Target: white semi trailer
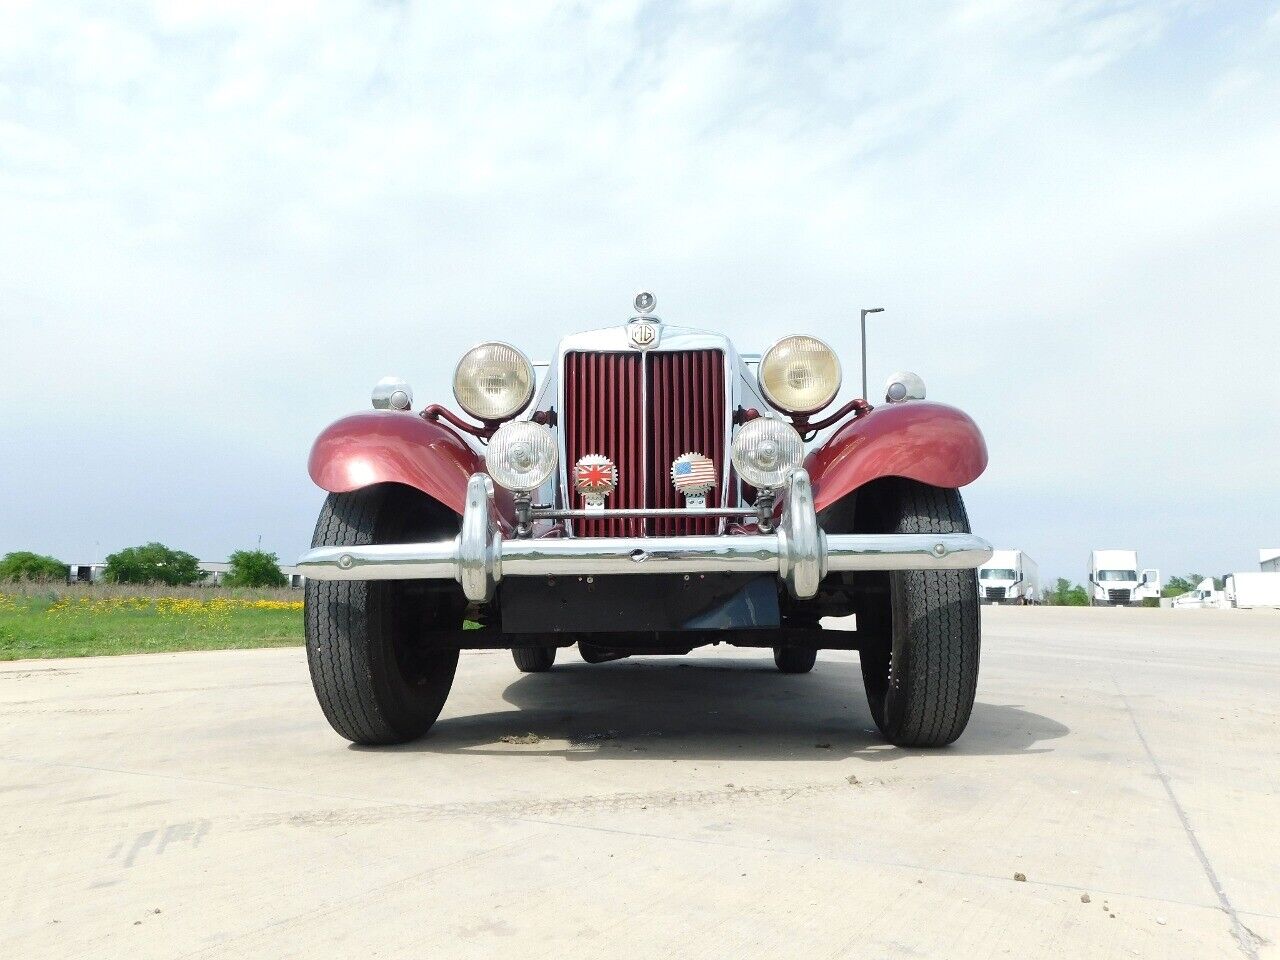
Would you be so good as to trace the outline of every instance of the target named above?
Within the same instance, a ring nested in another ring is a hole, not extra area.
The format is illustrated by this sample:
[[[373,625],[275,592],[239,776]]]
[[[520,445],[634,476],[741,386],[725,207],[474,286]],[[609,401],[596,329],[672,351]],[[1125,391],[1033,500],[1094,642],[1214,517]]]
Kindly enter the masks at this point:
[[[1145,598],[1151,597],[1158,598],[1161,593],[1160,571],[1153,569],[1139,570],[1136,551],[1128,550],[1093,550],[1090,556],[1090,565],[1088,577],[1090,602],[1092,606],[1140,606]]]
[[[995,550],[990,559],[978,569],[979,601],[984,604],[998,603],[1024,604],[1039,603],[1042,599],[1041,587],[1037,563],[1021,550]]]
[[[1231,606],[1242,609],[1261,608],[1280,608],[1280,572],[1237,572],[1227,576],[1225,580],[1225,594]]]

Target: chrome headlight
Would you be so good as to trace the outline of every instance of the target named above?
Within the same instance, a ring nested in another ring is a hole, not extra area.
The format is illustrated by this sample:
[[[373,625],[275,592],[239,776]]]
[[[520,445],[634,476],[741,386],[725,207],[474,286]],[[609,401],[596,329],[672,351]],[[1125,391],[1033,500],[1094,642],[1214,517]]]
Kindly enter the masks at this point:
[[[892,403],[913,400],[925,399],[926,394],[925,385],[923,379],[913,372],[902,371],[893,374],[886,383],[886,401]]]
[[[372,404],[375,409],[384,409],[406,411],[411,410],[413,399],[412,390],[407,382],[397,377],[384,377],[375,386],[372,392]]]
[[[508,344],[494,342],[482,344],[468,351],[459,362],[455,371],[453,386],[455,398],[461,407],[475,418],[486,421],[498,421],[511,418],[522,412],[532,399],[535,380],[532,364],[522,352]]]
[[[841,371],[839,361],[832,349],[822,341],[808,336],[789,336],[778,341],[766,353],[759,364],[758,379],[762,392],[772,405],[785,412],[795,414],[812,414],[826,407],[836,396],[841,384]]]
[[[732,442],[731,457],[739,476],[750,485],[760,489],[769,489],[783,485],[792,472],[803,463],[803,445],[800,435],[790,424],[778,419],[761,417],[750,421],[740,427]]]
[[[557,449],[554,434],[548,427],[528,420],[504,423],[493,435],[486,450],[485,461],[487,471],[496,483],[506,489],[517,492],[530,492],[541,486],[554,472],[557,462]]]

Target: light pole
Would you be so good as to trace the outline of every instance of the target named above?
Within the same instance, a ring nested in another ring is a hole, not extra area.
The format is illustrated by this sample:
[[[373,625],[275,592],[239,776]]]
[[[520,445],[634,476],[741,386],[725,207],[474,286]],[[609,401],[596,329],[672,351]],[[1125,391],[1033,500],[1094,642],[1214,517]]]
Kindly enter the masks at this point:
[[[863,308],[861,311],[861,334],[862,356],[862,399],[867,400],[867,356],[866,333],[866,319],[869,314],[883,312],[884,308],[878,307],[876,308]]]

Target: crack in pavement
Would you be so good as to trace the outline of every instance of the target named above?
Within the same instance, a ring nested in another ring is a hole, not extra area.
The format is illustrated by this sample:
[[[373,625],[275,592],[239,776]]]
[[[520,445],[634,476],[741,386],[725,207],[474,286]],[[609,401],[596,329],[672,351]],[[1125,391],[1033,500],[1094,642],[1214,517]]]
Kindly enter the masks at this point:
[[[1128,698],[1112,673],[1111,679],[1117,693],[1127,711],[1138,739],[1154,769],[1174,809],[1182,827],[1218,900],[1220,909],[1228,916],[1232,926],[1232,935],[1242,953],[1251,960],[1260,960],[1255,935],[1244,925],[1230,900],[1192,826],[1186,812],[1173,789],[1170,779],[1151,748]]]

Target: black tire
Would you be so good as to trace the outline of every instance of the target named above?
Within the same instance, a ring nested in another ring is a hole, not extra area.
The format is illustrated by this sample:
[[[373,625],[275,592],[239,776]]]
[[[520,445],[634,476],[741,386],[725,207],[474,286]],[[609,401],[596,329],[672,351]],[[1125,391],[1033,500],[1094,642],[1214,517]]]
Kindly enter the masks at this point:
[[[775,647],[773,650],[774,660],[778,670],[784,673],[795,674],[809,673],[816,663],[817,650],[794,647]]]
[[[518,669],[523,672],[528,673],[546,672],[553,666],[556,656],[556,648],[552,646],[546,647],[516,647],[511,649],[513,659]]]
[[[305,632],[310,676],[323,713],[336,732],[352,742],[371,746],[407,742],[423,735],[437,719],[451,687],[459,656],[458,649],[432,649],[430,633],[461,630],[466,605],[457,586],[420,581],[307,581],[305,589]],[[312,546],[351,546],[446,537],[456,530],[457,518],[417,491],[395,485],[380,485],[348,493],[330,494],[321,510]]]
[[[903,747],[938,747],[954,742],[967,726],[975,699],[980,653],[980,608],[975,571],[902,571],[890,573],[881,609],[868,611],[868,624],[882,624],[881,637],[866,644],[860,653],[864,685],[874,721],[888,741]],[[969,532],[969,523],[959,492],[897,478],[877,484],[871,508],[877,517],[875,524],[890,533],[938,533]]]

